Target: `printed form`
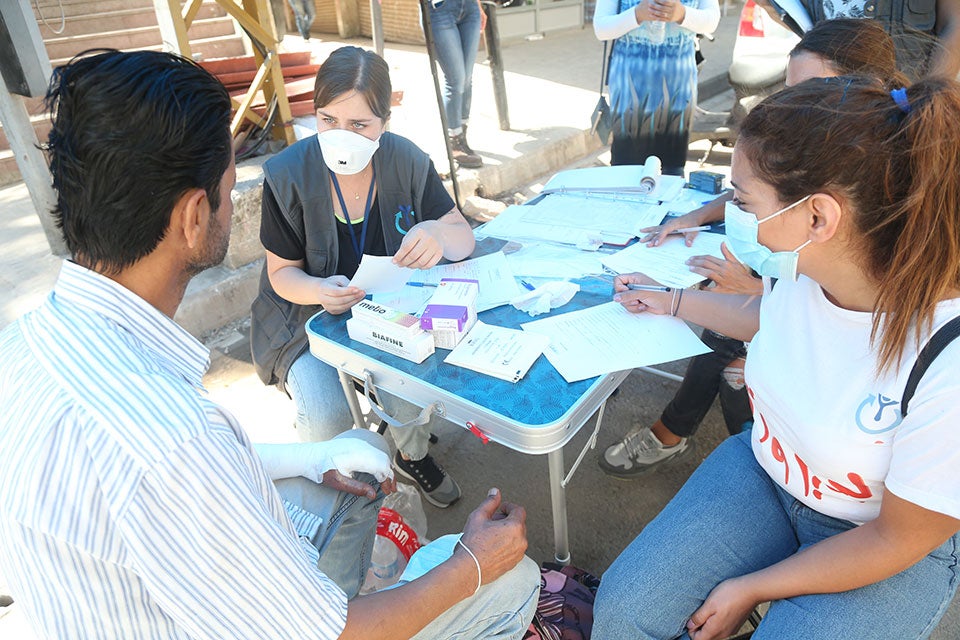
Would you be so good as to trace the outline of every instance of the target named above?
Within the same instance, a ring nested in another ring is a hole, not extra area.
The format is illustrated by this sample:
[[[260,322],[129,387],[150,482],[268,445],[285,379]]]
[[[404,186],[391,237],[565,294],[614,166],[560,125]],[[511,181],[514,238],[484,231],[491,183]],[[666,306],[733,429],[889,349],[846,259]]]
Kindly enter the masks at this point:
[[[712,255],[724,259],[719,245],[726,239],[723,234],[701,232],[697,234],[691,247],[687,247],[682,235],[671,236],[659,247],[649,247],[644,243],[637,243],[601,259],[603,265],[619,274],[637,272],[642,273],[666,286],[684,288],[694,285],[704,280],[703,276],[691,271],[686,263],[689,258],[701,255]]]
[[[550,341],[544,351],[545,356],[564,378],[571,383],[604,374],[672,361],[705,353],[709,350],[683,321],[677,318],[646,313],[632,314],[618,303],[610,302],[593,307],[523,324],[524,330],[548,337]]]

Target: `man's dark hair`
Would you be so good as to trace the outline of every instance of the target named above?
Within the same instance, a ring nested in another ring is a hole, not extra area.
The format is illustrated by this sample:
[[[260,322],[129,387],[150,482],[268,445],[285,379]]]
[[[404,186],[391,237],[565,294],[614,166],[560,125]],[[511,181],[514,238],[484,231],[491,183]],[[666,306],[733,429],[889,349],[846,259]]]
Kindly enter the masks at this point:
[[[231,161],[232,143],[229,127],[232,104],[221,82],[190,60],[173,54],[148,51],[122,52],[112,51],[85,52],[54,71],[45,101],[54,121],[47,141],[54,187],[59,193],[54,215],[73,257],[85,266],[107,273],[117,273],[151,253],[165,235],[175,203],[190,189],[203,188],[213,211],[220,207],[219,184]]]

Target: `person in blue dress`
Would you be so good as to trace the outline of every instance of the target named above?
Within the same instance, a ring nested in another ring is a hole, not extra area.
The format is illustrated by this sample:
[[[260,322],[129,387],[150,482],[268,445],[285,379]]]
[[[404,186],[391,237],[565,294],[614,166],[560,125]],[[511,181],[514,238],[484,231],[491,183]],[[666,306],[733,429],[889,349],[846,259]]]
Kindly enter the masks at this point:
[[[689,131],[696,102],[697,74],[695,55],[695,34],[712,33],[720,21],[718,0],[598,0],[594,17],[594,29],[599,40],[613,40],[608,79],[613,119],[613,140],[611,146],[611,165],[643,164],[647,157],[653,155],[660,158],[664,173],[682,176],[686,157]]]

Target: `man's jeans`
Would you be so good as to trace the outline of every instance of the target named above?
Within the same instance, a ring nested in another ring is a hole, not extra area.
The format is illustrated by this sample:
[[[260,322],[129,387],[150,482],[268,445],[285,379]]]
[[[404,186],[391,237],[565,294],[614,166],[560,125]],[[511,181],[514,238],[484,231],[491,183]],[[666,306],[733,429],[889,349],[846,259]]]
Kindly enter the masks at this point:
[[[274,484],[283,499],[322,519],[322,524],[311,542],[320,554],[318,568],[344,590],[349,599],[357,595],[365,577],[370,564],[379,508],[384,498],[375,479],[367,474],[359,474],[358,478],[378,488],[377,498],[373,500],[336,490],[302,477],[275,480]],[[340,434],[338,438],[359,438],[390,455],[390,451],[385,439],[372,431],[356,429]]]
[[[438,7],[431,7],[430,12],[431,25],[436,47],[436,55],[445,79],[444,104],[448,130],[458,134],[464,121],[468,120],[470,114],[472,95],[472,73],[479,46],[481,17],[477,0],[444,0]]]
[[[853,528],[855,524],[821,514],[800,503],[777,486],[755,460],[748,431],[727,439],[706,459],[666,507],[619,556],[604,574],[595,604],[593,636],[599,640],[626,640],[686,638],[685,623],[716,585],[725,580],[763,569],[821,540]],[[953,598],[960,576],[959,533],[913,566],[881,582],[841,593],[798,596],[773,602],[752,640],[920,639],[929,636]]]
[[[282,498],[322,518],[323,525],[311,541],[321,554],[318,567],[344,590],[350,599],[356,596],[370,564],[378,512],[384,496],[380,490],[375,501],[338,491],[302,478],[289,478],[274,482]],[[518,565],[494,582],[485,585],[475,594],[450,608],[425,627],[414,639],[455,638],[459,640],[482,640],[486,639],[519,640],[530,625],[538,600],[540,575],[537,565],[525,556]],[[388,453],[389,449],[381,436],[366,430],[354,429],[336,437],[362,439]],[[422,548],[418,553],[431,557],[426,566],[431,569],[450,556],[449,549],[434,550],[443,544],[439,541]],[[377,485],[371,476],[361,474],[360,478]]]

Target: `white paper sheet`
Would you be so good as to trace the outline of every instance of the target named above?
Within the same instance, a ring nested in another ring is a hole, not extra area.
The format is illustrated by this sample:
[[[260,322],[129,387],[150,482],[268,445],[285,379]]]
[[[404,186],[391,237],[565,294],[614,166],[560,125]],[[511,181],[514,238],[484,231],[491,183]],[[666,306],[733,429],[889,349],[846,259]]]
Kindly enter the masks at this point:
[[[478,321],[470,331],[445,359],[445,363],[466,368],[514,383],[521,379],[541,354],[549,342],[549,337],[538,334],[491,325]]]
[[[708,352],[709,350],[686,324],[677,318],[646,313],[634,314],[627,311],[618,303],[612,302],[589,308],[523,324],[523,330],[546,336],[551,340],[544,352],[549,361],[569,383],[608,373],[667,362]]]
[[[601,258],[602,264],[617,273],[640,272],[662,284],[668,286],[685,288],[703,281],[704,277],[691,271],[685,261],[692,257],[702,255],[712,255],[723,259],[720,246],[725,238],[724,234],[708,233],[698,233],[691,247],[687,247],[682,235],[671,236],[659,247],[649,247],[644,243],[637,243],[616,253]]]
[[[531,243],[506,256],[512,272],[518,276],[537,277],[555,279],[572,279],[588,275],[604,273],[604,269],[598,253],[581,251],[572,247],[537,243]]]
[[[505,256],[501,250],[481,257],[450,264],[438,265],[428,270],[419,271],[409,279],[414,281],[438,284],[442,278],[455,278],[474,279],[479,282],[479,295],[477,301],[477,311],[481,312],[508,303],[522,291],[516,281]]]
[[[395,291],[403,288],[407,281],[411,279],[414,270],[407,267],[400,267],[394,264],[391,256],[375,256],[363,254],[359,267],[349,285],[363,289],[367,294],[375,294]]]

